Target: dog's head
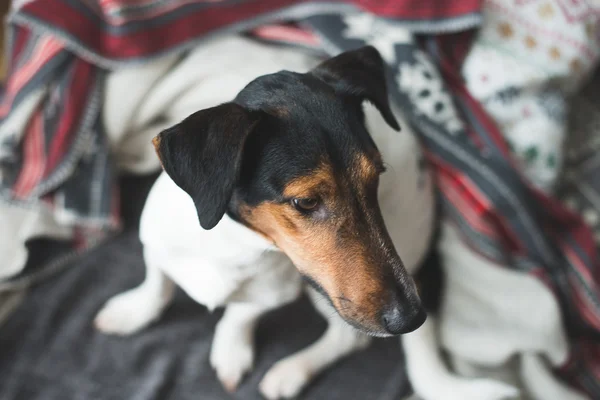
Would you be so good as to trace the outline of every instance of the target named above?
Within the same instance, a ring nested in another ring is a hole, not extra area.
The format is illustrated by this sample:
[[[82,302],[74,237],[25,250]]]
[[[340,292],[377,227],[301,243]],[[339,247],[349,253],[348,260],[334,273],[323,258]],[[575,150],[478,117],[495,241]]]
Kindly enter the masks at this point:
[[[409,332],[419,327],[426,318],[412,278],[408,275],[387,231],[378,203],[379,176],[386,170],[381,155],[365,126],[362,104],[366,99],[374,104],[390,127],[400,130],[388,102],[383,61],[374,47],[363,47],[328,60],[306,74],[284,71],[260,77],[246,86],[232,102],[196,112],[179,124],[159,134],[154,143],[164,168],[176,184],[190,195],[196,206],[200,223],[204,229],[212,229],[225,213],[270,240],[290,257],[300,272],[329,299],[338,312],[347,322],[368,333],[382,336]]]

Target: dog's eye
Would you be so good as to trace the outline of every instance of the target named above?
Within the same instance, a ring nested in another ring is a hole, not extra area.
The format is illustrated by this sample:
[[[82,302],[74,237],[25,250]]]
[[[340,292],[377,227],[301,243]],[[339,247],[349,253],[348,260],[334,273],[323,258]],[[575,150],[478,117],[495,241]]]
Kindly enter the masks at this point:
[[[306,212],[314,210],[318,205],[319,204],[319,200],[315,198],[296,198],[292,200],[292,202],[293,206],[299,211]]]

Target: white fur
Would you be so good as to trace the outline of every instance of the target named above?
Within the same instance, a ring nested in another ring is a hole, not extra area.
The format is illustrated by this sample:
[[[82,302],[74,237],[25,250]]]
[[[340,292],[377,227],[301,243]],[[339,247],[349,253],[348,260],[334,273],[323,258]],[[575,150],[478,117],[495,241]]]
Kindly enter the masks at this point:
[[[164,172],[152,188],[143,212],[140,230],[147,270],[145,283],[111,299],[96,317],[95,324],[103,332],[130,335],[158,318],[172,297],[173,281],[195,300],[211,309],[228,306],[216,329],[210,359],[219,379],[228,390],[235,390],[245,373],[250,372],[254,360],[253,337],[255,323],[264,312],[295,300],[303,289],[299,274],[288,258],[260,236],[225,216],[213,230],[205,231],[200,227],[192,200]],[[291,50],[268,47],[235,36],[209,41],[170,69],[168,75],[157,80],[153,93],[148,94],[141,114],[151,114],[147,109],[159,107],[171,118],[183,118],[194,111],[230,100],[249,82],[260,75],[284,69],[305,72],[319,61]],[[381,210],[393,242],[408,270],[414,273],[427,249],[432,231],[434,197],[430,174],[421,175],[418,168],[419,146],[408,125],[399,117],[403,132],[392,131],[373,107],[366,107],[366,121],[374,140],[381,151],[388,170],[382,177],[379,194]],[[298,394],[316,374],[342,357],[366,346],[370,339],[349,326],[322,301],[316,300],[317,309],[328,319],[329,325],[323,336],[309,347],[277,363],[268,371],[260,385],[261,392],[269,399],[289,398]],[[431,319],[425,327],[405,337],[409,376],[426,400],[443,400],[438,394],[459,393],[461,400],[495,400],[512,393],[511,389],[493,382],[451,379],[439,356]],[[311,298],[317,299],[318,295],[310,290]]]
[[[510,385],[490,379],[471,379],[459,377],[450,373],[446,367],[439,351],[435,317],[429,316],[423,326],[416,331],[402,336],[402,342],[404,347],[407,366],[407,372],[414,390],[420,397],[426,400],[499,400],[518,396],[518,390]]]

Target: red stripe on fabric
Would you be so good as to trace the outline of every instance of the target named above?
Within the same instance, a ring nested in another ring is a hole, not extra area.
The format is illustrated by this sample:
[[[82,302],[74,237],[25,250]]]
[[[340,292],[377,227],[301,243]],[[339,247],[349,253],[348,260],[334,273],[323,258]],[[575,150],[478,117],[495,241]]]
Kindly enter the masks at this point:
[[[465,187],[463,179],[463,174],[455,169],[438,157],[432,153],[426,152],[427,156],[431,163],[435,166],[438,177],[443,176],[447,179],[447,184],[452,186],[454,190],[458,193],[463,200],[462,201],[468,204],[472,211],[481,216],[485,211],[487,207],[483,206],[480,202],[477,201],[477,196],[473,196]],[[440,186],[440,190],[444,190],[444,186]]]
[[[497,236],[495,232],[485,220],[476,212],[473,210],[475,209],[469,199],[464,196],[464,192],[459,189],[455,182],[454,178],[440,171],[438,174],[439,187],[447,199],[453,204],[455,209],[460,212],[469,225],[478,232],[489,237],[495,237]]]
[[[253,35],[264,39],[285,41],[313,46],[317,46],[320,45],[320,41],[318,37],[310,32],[297,28],[279,25],[265,25],[253,30]]]
[[[482,5],[482,0],[443,1],[439,0],[383,0],[379,1],[365,0],[337,0],[337,2],[353,4],[369,12],[391,18],[400,18],[404,19],[434,21],[446,18],[453,18],[480,12]],[[188,4],[201,3],[215,3],[215,8],[240,7],[240,3],[231,5],[217,3],[226,3],[222,0],[192,0],[173,2],[162,2],[147,0],[119,0],[115,1],[109,0],[104,0],[99,3],[104,13],[104,19],[114,25],[118,25],[142,18],[145,19],[152,18]],[[135,8],[139,9],[145,7],[149,10],[140,17],[125,19],[120,14],[125,10]],[[257,3],[273,3],[273,0],[256,0],[246,2],[253,5]],[[307,0],[288,0],[287,4],[310,2]]]
[[[454,227],[456,231],[459,235],[463,244],[473,252],[482,258],[490,263],[495,264],[496,267],[501,268],[506,268],[506,264],[505,259],[501,260],[488,256],[488,254],[482,252],[480,247],[473,242],[470,237],[468,237],[454,219],[449,219],[448,222]]]
[[[94,21],[87,19],[87,17],[63,2],[52,2],[52,12],[44,1],[31,2],[24,6],[23,11],[42,19],[47,23],[65,30],[82,42],[83,46],[111,59],[127,59],[146,56],[172,48],[192,38],[200,37],[213,29],[235,23],[252,17],[258,14],[269,12],[294,3],[289,0],[270,0],[262,2],[246,2],[238,3],[234,6],[228,5],[206,8],[159,25],[151,29],[140,30],[125,36],[112,36],[106,32]]]
[[[487,198],[482,194],[478,196],[472,196],[472,192],[477,191],[471,183],[464,184],[465,180],[462,176],[461,172],[452,167],[431,152],[426,151],[425,154],[429,160],[435,167],[438,181],[438,187],[461,214],[473,229],[488,237],[497,239],[497,233],[490,221],[483,217],[486,207],[481,207],[481,203],[477,200],[485,199],[484,203],[488,203]]]
[[[461,191],[463,200],[468,200],[469,202],[462,205],[459,211],[464,215],[473,209],[476,213],[481,221],[477,222],[477,226],[485,224],[490,227],[496,232],[495,237],[501,240],[506,249],[515,254],[522,253],[523,248],[516,234],[511,231],[509,225],[503,217],[495,211],[494,207],[485,194],[479,190],[465,174],[457,173],[454,182],[455,186]]]
[[[444,57],[449,64],[454,68],[462,66],[470,51],[472,43],[477,31],[475,28],[469,30],[438,36],[435,39],[439,46],[443,51]]]
[[[179,0],[175,2],[139,1],[139,3],[149,3],[147,4],[155,3],[153,6],[149,7],[149,10],[142,14],[125,18],[120,14],[120,10],[114,4],[108,7],[104,8],[104,17],[107,23],[114,26],[121,26],[134,21],[142,21],[154,18],[160,18],[160,16],[166,14],[184,6],[200,2],[197,0]],[[203,0],[202,3],[217,3],[223,0]],[[131,8],[128,3],[126,8]],[[119,2],[122,8],[123,2]]]
[[[576,277],[570,275],[569,280],[571,287],[571,292],[570,294],[572,305],[574,305],[579,315],[588,325],[590,327],[597,330],[600,329],[598,323],[597,316],[593,316],[593,311],[591,310],[588,302],[581,290],[584,290],[578,282]]]
[[[85,105],[83,99],[87,99],[89,91],[93,83],[91,74],[95,71],[95,67],[85,61],[77,59],[73,64],[73,70],[71,78],[70,87],[65,92],[65,96],[62,102],[65,106],[60,117],[60,121],[48,152],[48,161],[46,171],[46,176],[53,172],[62,159],[69,147],[83,116],[83,112]]]
[[[468,190],[465,185],[466,180],[463,174],[458,173],[454,172],[455,173],[451,174],[452,180],[449,184],[454,186],[454,189],[459,192],[463,202],[467,203],[469,208],[476,214],[481,218],[485,215],[487,210],[490,207],[484,202],[478,201],[478,196],[475,195]]]
[[[63,2],[36,1],[26,4],[23,8],[23,12],[31,15],[59,29],[69,32],[70,36],[75,37],[87,48],[110,59],[127,59],[146,56],[172,48],[191,38],[199,37],[215,29],[296,4],[308,2],[306,0],[266,0],[240,2],[233,4],[225,4],[208,7],[148,29],[141,30],[122,36],[112,36],[94,21],[90,20],[84,15]],[[419,0],[408,0],[398,3],[390,1],[382,3],[363,0],[354,3],[370,11],[387,16],[393,16],[411,19],[427,18],[428,20],[449,17],[479,11],[481,0],[466,0],[459,2],[440,2],[431,0],[426,3]]]
[[[43,109],[40,108],[35,112],[26,128],[23,146],[23,164],[15,184],[13,187],[13,192],[16,197],[23,199],[27,197],[40,181],[42,179],[45,166],[45,145],[43,127]]]
[[[45,64],[63,49],[61,42],[50,37],[47,37],[39,41],[39,42],[30,59],[23,65],[9,76],[7,83],[6,90],[2,99],[2,103],[0,106],[0,117],[5,117],[10,111],[15,97],[19,92],[31,79],[39,70]]]
[[[16,73],[11,76],[11,80],[8,88],[15,92],[21,89],[34,75],[39,69],[53,57],[61,51],[63,47],[61,42],[50,37],[46,37],[38,42],[32,52],[32,55],[26,63],[21,66]]]
[[[534,190],[535,199],[542,204],[544,208],[548,210],[554,218],[552,222],[553,225],[559,224],[562,228],[562,231],[568,231],[580,248],[590,260],[590,265],[595,266],[592,272],[594,281],[600,284],[600,265],[598,255],[598,250],[594,238],[594,234],[592,230],[584,221],[582,216],[569,210],[558,200],[548,196],[538,190]],[[552,230],[556,226],[552,226],[547,229]]]
[[[441,0],[428,1],[420,0],[405,0],[401,1],[395,0],[381,0],[377,1],[367,0],[360,0],[353,2],[364,9],[375,14],[391,18],[420,19],[428,21],[432,21],[445,18],[451,18],[463,15],[479,12],[482,6],[482,0],[441,1]]]
[[[454,87],[456,93],[466,105],[469,110],[477,120],[477,121],[493,140],[495,146],[502,151],[505,157],[513,163],[513,166],[516,166],[507,143],[501,131],[494,120],[487,114],[480,102],[474,99],[463,84]]]
[[[458,210],[464,215],[472,209],[477,213],[482,221],[476,222],[471,220],[470,223],[473,227],[484,225],[488,226],[496,232],[494,236],[498,239],[502,240],[504,246],[507,246],[506,250],[510,251],[514,254],[522,254],[524,249],[517,235],[510,229],[510,225],[497,211],[494,204],[491,203],[487,197],[465,174],[457,170],[454,174],[454,180],[449,183],[456,186],[455,190],[460,190],[464,204],[456,204]],[[449,170],[447,163],[443,168],[438,170],[438,174],[442,170]],[[439,169],[440,159],[431,161],[437,163]],[[444,191],[444,187],[440,187],[440,190]]]

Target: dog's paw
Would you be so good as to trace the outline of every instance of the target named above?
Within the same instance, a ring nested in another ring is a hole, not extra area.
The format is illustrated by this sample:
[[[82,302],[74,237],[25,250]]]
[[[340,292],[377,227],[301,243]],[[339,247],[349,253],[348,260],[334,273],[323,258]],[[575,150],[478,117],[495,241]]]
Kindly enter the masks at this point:
[[[110,299],[104,306],[97,315],[94,321],[94,326],[100,331],[107,334],[122,335],[130,335],[140,330],[157,318],[160,313],[160,310],[154,310],[149,301],[135,289],[121,294]]]
[[[275,364],[265,375],[260,384],[260,391],[264,397],[270,400],[286,399],[296,397],[309,382],[312,377],[312,372],[309,366],[305,365],[299,358],[291,358],[282,360]]]
[[[254,349],[252,345],[249,341],[239,340],[234,340],[234,338],[216,335],[211,348],[210,359],[210,363],[223,387],[230,393],[235,391],[246,374],[252,370],[254,361]]]
[[[460,381],[451,395],[452,399],[461,400],[505,400],[514,399],[519,396],[519,389],[505,383],[490,379],[476,379],[474,380],[468,380]]]

